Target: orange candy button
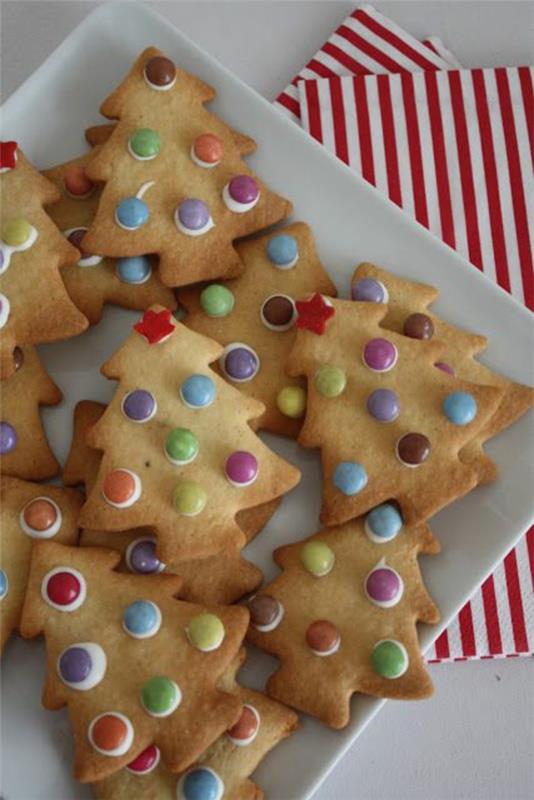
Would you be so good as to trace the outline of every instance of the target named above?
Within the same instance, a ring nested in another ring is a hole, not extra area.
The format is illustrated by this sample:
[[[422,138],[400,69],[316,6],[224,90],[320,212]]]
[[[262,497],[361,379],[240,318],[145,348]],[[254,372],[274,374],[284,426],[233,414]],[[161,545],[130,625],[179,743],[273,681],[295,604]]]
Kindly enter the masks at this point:
[[[64,179],[64,184],[67,191],[72,195],[79,197],[86,196],[92,191],[94,184],[87,176],[83,167],[78,165],[72,166],[65,172]]]
[[[111,503],[117,505],[129,504],[129,501],[134,502],[134,498],[137,491],[137,484],[135,476],[129,471],[122,469],[117,469],[107,474],[103,483],[103,492],[106,499]]]
[[[257,715],[252,707],[247,705],[244,705],[241,716],[235,725],[228,730],[228,736],[233,739],[240,741],[245,741],[251,739],[256,733],[258,729],[259,723]]]
[[[112,714],[105,714],[98,719],[93,725],[91,734],[94,745],[98,748],[104,751],[112,751],[122,746],[126,740],[128,733],[127,725],[122,719]]]
[[[213,134],[207,133],[199,136],[195,139],[194,146],[194,154],[199,160],[208,164],[214,164],[218,162],[222,159],[224,152],[224,147],[222,142],[218,137]]]
[[[56,522],[57,516],[57,512],[53,504],[48,500],[44,498],[39,498],[30,502],[25,508],[23,513],[25,522],[29,528],[39,531],[46,531]]]

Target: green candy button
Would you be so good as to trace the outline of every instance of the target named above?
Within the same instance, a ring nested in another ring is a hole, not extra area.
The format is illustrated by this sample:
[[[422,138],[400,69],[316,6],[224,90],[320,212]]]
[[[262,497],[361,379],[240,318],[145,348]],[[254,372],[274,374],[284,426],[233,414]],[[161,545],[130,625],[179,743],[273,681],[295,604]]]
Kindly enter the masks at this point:
[[[322,395],[329,398],[336,397],[342,393],[346,386],[346,376],[343,370],[339,367],[326,365],[320,368],[315,375],[315,386],[318,392]]]
[[[312,541],[305,544],[302,548],[300,555],[301,562],[306,570],[315,576],[320,577],[329,573],[333,567],[335,560],[335,555],[331,548],[325,543],[321,541]]]
[[[186,464],[192,461],[197,456],[199,449],[199,443],[197,438],[193,432],[186,428],[176,428],[168,434],[165,444],[165,452],[167,456],[173,463],[180,464]]]
[[[187,635],[192,645],[203,652],[208,652],[216,649],[221,645],[225,635],[225,631],[223,623],[216,615],[209,613],[203,613],[192,618],[187,629]]]
[[[176,486],[173,493],[173,503],[177,512],[186,516],[194,516],[202,512],[207,502],[207,494],[203,488],[198,484],[192,481],[183,481]]]
[[[7,221],[2,228],[1,237],[4,243],[11,247],[19,247],[25,244],[31,235],[31,225],[24,219],[12,219],[14,220]]]
[[[231,313],[234,307],[235,300],[232,292],[224,286],[220,284],[212,284],[204,289],[201,293],[200,298],[200,304],[204,312],[210,317],[218,318],[226,316]]]
[[[155,157],[159,154],[161,146],[159,133],[151,129],[139,129],[130,137],[129,144],[130,148],[133,153],[143,159],[151,159]]]
[[[393,640],[385,640],[376,644],[371,655],[371,660],[374,671],[382,677],[392,679],[398,678],[406,672],[408,665],[408,655],[403,645]]]
[[[169,715],[175,711],[181,701],[181,692],[177,684],[169,678],[161,676],[156,676],[149,679],[144,685],[141,692],[141,699],[144,709],[151,715],[157,717],[164,717]]]

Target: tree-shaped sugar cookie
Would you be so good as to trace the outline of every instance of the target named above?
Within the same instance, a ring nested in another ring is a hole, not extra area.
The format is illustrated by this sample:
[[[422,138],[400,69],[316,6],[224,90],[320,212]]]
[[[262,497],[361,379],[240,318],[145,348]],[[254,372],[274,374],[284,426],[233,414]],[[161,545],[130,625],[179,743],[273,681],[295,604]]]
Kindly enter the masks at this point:
[[[416,626],[417,621],[436,623],[440,614],[425,589],[418,564],[419,554],[439,552],[439,545],[426,525],[405,526],[397,508],[390,502],[374,508],[369,514],[275,551],[275,560],[284,572],[249,601],[251,616],[249,637],[252,642],[280,659],[280,668],[269,679],[267,690],[270,696],[317,717],[329,726],[341,728],[349,722],[351,695],[356,692],[387,698],[410,699],[422,698],[432,694],[432,684],[421,657]]]
[[[30,346],[21,348],[17,346],[13,352],[13,356],[16,372],[2,383],[0,389],[0,472],[27,480],[41,480],[53,477],[59,470],[59,464],[49,446],[41,420],[39,406],[44,405],[57,405],[62,399],[62,393],[45,371],[34,348]]]
[[[204,104],[215,96],[213,89],[197,78],[180,69],[156,48],[149,48],[140,55],[124,80],[100,107],[105,117],[119,120],[111,135],[87,166],[87,173],[92,180],[106,182],[95,219],[83,243],[89,251],[117,257],[157,253],[160,257],[159,273],[164,285],[175,286],[238,274],[242,268],[233,246],[234,239],[253,233],[278,221],[291,213],[291,203],[274,194],[248,167],[242,157],[255,149],[252,140],[233,131],[220,119],[205,109]]]
[[[83,247],[82,240],[95,215],[102,189],[85,175],[85,166],[93,155],[89,153],[81,157],[45,171],[44,175],[56,185],[61,195],[60,200],[47,209],[51,217],[70,242],[79,249],[79,260],[75,267],[71,264],[62,269],[62,276],[69,295],[78,308],[85,314],[92,325],[101,320],[104,303],[111,303],[128,309],[143,310],[154,303],[160,303],[172,309],[176,307],[174,292],[162,285],[154,266],[157,259],[144,256],[115,260],[86,252]]]
[[[476,360],[475,356],[484,350],[487,342],[486,338],[452,326],[429,311],[429,306],[437,299],[438,291],[430,286],[402,279],[370,263],[363,263],[357,267],[352,279],[352,295],[355,300],[387,303],[387,313],[381,323],[384,327],[414,338],[428,340],[434,337],[447,344],[439,368],[464,380],[501,388],[503,396],[495,412],[472,440],[465,445],[460,452],[461,460],[478,468],[480,482],[487,483],[496,477],[496,464],[480,449],[484,442],[513,423],[534,404],[534,389],[511,381],[503,376],[492,371]]]
[[[323,502],[320,520],[327,525],[339,524],[362,514],[383,501],[394,498],[400,503],[406,522],[410,524],[427,518],[448,503],[472,489],[479,481],[476,467],[460,462],[458,451],[474,437],[494,412],[502,395],[502,389],[477,385],[458,380],[434,366],[442,357],[445,345],[437,341],[417,341],[379,327],[387,308],[373,303],[325,299],[317,293],[311,300],[297,302],[297,340],[286,365],[290,375],[306,375],[308,381],[308,401],[305,421],[298,440],[304,447],[320,447],[324,474]]]
[[[106,546],[118,550],[124,556],[119,569],[144,574],[157,574],[164,569],[168,573],[181,575],[182,583],[179,597],[192,602],[223,604],[233,603],[259,586],[263,577],[261,571],[255,566],[241,557],[238,550],[224,552],[207,558],[181,562],[177,565],[163,563],[157,558],[154,538],[149,529],[139,528],[134,530],[112,533],[87,529],[81,531],[80,544],[84,546]],[[70,451],[63,474],[64,484],[73,486],[84,484],[87,492],[91,490],[97,475],[101,459],[101,453],[90,448],[85,441],[88,431],[104,413],[106,407],[102,404],[90,401],[82,401],[75,407],[73,437]],[[253,526],[243,530],[248,541],[258,532],[255,517]],[[236,520],[240,523],[240,517],[250,516],[257,509],[252,509],[237,513]]]
[[[194,332],[174,320],[169,310],[154,306],[146,312],[124,344],[103,367],[104,375],[120,380],[119,388],[105,413],[88,434],[88,445],[104,452],[96,482],[82,511],[81,526],[112,531],[148,526],[157,537],[158,557],[166,563],[207,556],[244,546],[246,539],[235,518],[238,511],[254,507],[280,496],[295,486],[299,479],[298,470],[273,453],[251,430],[248,422],[263,413],[263,404],[243,395],[213,372],[208,365],[222,355],[222,346]]]
[[[57,188],[33,168],[14,141],[0,142],[0,372],[3,379],[15,372],[13,353],[15,346],[66,338],[81,333],[87,326],[87,321],[71,301],[61,278],[60,268],[77,263],[79,253],[59,232],[43,208],[58,199]]]
[[[47,650],[47,670],[42,703],[51,710],[68,705],[75,743],[75,777],[82,782],[96,782],[126,765],[153,743],[159,747],[164,763],[173,771],[186,769],[224,731],[236,722],[241,712],[241,700],[217,688],[220,677],[239,651],[249,616],[244,607],[207,607],[175,600],[181,578],[172,575],[144,576],[114,572],[121,555],[105,548],[75,548],[40,542],[34,549],[20,629],[23,636],[32,637],[44,632]]]
[[[305,411],[305,382],[300,378],[289,378],[285,372],[285,361],[295,339],[295,299],[317,292],[335,296],[336,290],[321,264],[315,246],[312,232],[305,223],[295,223],[266,236],[240,243],[236,248],[245,268],[240,276],[229,281],[181,291],[178,299],[188,312],[184,324],[224,345],[227,350],[219,371],[245,393],[265,403],[265,412],[257,421],[257,426],[272,432],[293,436],[298,434]]]
[[[82,496],[74,490],[23,481],[3,475],[0,479],[0,651],[4,646],[12,632],[19,628],[29,571],[33,545],[39,539],[50,539],[71,545],[76,544],[78,534],[77,519],[82,502]]]

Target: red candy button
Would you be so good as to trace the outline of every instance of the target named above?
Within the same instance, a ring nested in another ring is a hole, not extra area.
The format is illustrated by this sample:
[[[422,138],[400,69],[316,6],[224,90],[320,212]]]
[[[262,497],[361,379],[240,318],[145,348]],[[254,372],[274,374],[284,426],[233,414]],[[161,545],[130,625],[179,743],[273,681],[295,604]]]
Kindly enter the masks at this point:
[[[47,594],[50,600],[55,604],[61,606],[68,606],[77,600],[80,595],[82,589],[80,581],[73,573],[65,571],[60,571],[52,575],[47,582]]]
[[[238,743],[245,744],[252,740],[259,728],[259,719],[257,713],[253,707],[248,705],[244,705],[241,716],[234,726],[229,729],[227,733],[228,737]]]
[[[139,775],[143,774],[147,774],[153,770],[158,764],[160,760],[160,753],[159,748],[155,745],[151,745],[143,751],[132,761],[127,765],[127,769],[131,772]]]
[[[83,167],[78,165],[73,165],[65,172],[64,179],[64,184],[68,193],[76,197],[84,197],[91,193],[94,187],[94,183],[88,178]]]

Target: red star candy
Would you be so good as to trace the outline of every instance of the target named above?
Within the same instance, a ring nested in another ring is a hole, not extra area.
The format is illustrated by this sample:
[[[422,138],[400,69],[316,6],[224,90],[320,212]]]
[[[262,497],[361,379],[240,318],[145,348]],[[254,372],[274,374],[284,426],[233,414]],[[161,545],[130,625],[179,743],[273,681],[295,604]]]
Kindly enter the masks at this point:
[[[10,141],[6,142],[0,142],[0,169],[13,169],[16,165],[16,159],[17,143],[14,141]]]
[[[298,314],[297,323],[297,328],[310,330],[316,334],[321,335],[325,333],[327,320],[331,318],[335,313],[334,307],[326,302],[320,293],[316,293],[309,301],[297,301],[296,306]]]
[[[134,329],[146,338],[150,344],[158,343],[169,336],[174,331],[175,326],[171,320],[171,311],[168,309],[164,309],[158,312],[148,309],[144,314],[142,320],[134,325]]]

